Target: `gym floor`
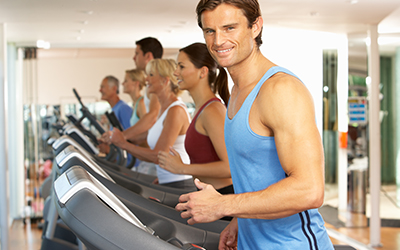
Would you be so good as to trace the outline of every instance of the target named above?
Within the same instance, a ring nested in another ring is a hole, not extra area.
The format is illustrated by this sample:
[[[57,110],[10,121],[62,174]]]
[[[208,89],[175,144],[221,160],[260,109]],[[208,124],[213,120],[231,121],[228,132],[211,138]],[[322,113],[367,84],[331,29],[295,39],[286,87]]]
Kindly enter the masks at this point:
[[[25,226],[21,220],[17,220],[12,224],[10,231],[10,250],[18,250],[22,249],[31,250],[36,250],[40,249],[41,245],[41,235],[42,231],[38,229],[37,224],[31,224],[29,221]],[[378,248],[371,248],[369,249],[389,250],[393,250],[400,249],[400,228],[396,228],[382,227],[381,232],[381,241],[384,247]],[[326,224],[326,227],[331,229],[342,234],[362,243],[368,246],[369,240],[369,228],[341,228],[337,229],[329,224]],[[347,244],[347,243],[336,239],[331,237],[333,244]]]

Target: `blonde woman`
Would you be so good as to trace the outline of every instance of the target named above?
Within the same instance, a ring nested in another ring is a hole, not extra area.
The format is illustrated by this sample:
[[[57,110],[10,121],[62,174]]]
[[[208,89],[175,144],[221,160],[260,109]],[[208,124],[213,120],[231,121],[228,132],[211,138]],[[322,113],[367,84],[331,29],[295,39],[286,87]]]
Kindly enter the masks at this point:
[[[176,68],[176,61],[169,59],[153,59],[146,65],[147,83],[148,92],[156,95],[160,103],[161,107],[157,121],[148,132],[146,138],[148,144],[150,148],[144,148],[130,143],[126,140],[121,132],[115,129],[110,141],[117,146],[128,151],[132,155],[141,160],[151,162],[158,164],[158,151],[167,151],[171,148],[178,152],[183,162],[189,163],[189,158],[184,147],[184,143],[187,129],[190,123],[190,116],[184,103],[177,98],[180,92],[174,72]],[[166,186],[178,188],[195,189],[191,175],[186,175],[174,174],[157,166],[157,171],[158,183]]]
[[[143,70],[137,69],[130,70],[125,70],[125,76],[123,84],[122,82],[123,88],[123,92],[130,95],[133,103],[133,110],[132,115],[130,119],[130,126],[132,126],[137,123],[137,122],[143,115],[147,113],[142,93],[141,92],[146,84],[146,76]]]
[[[124,81],[122,84],[124,93],[129,94],[132,100],[133,104],[132,106],[133,108],[132,114],[130,120],[130,126],[135,125],[139,120],[141,118],[147,113],[143,96],[141,92],[143,88],[146,84],[146,76],[144,71],[139,69],[125,70],[125,76]],[[139,166],[142,165],[150,164],[152,163],[141,162],[140,160],[136,159],[133,170],[138,171]],[[146,147],[147,145],[145,142],[140,145]]]

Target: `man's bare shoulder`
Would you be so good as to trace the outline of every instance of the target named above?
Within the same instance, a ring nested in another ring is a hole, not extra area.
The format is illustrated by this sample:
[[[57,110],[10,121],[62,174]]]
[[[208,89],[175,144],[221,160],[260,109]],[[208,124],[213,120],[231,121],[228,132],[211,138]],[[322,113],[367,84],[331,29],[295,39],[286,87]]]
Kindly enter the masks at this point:
[[[259,96],[262,96],[261,100],[266,101],[268,100],[273,101],[273,100],[278,101],[286,101],[284,102],[291,101],[287,99],[293,99],[303,98],[307,99],[312,98],[308,90],[302,81],[300,81],[297,77],[284,73],[280,72],[271,77],[267,80],[264,83],[260,89]]]
[[[293,119],[293,117],[302,116],[305,114],[313,116],[314,112],[314,106],[312,96],[304,84],[296,77],[283,73],[278,73],[266,81],[261,88],[256,103],[260,117],[262,121],[271,127],[275,126],[269,122],[276,121],[276,125],[286,121],[287,118]]]
[[[296,77],[282,72],[278,72],[265,81],[261,89],[265,89],[269,91],[273,90],[274,91],[288,91],[294,88],[303,87],[304,87],[304,84]]]

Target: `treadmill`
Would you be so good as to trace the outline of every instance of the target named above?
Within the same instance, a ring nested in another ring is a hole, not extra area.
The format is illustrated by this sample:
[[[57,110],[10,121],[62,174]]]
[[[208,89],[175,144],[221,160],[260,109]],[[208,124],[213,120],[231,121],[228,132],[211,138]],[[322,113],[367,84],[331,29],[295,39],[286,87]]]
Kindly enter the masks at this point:
[[[82,167],[106,187],[115,195],[124,201],[132,202],[142,207],[179,222],[186,224],[186,219],[181,218],[180,213],[173,209],[179,200],[179,195],[164,192],[147,187],[132,183],[132,185],[128,187],[120,185],[113,180],[106,172],[80,157],[78,152],[71,146],[64,150],[65,154],[61,154],[57,156],[56,161],[60,161],[59,165],[65,170],[59,173],[61,174],[76,166]],[[219,233],[227,226],[229,222],[225,220],[219,220],[214,222],[197,224],[192,226]],[[75,155],[79,157],[73,157],[72,155]]]
[[[135,204],[127,202],[124,203],[89,173],[78,166],[69,169],[64,173],[55,181],[54,186],[55,196],[57,200],[55,202],[57,210],[61,218],[83,243],[89,249],[138,249],[142,250],[151,249],[218,249],[219,238],[219,234],[192,227],[175,221],[143,208]]]
[[[118,183],[121,185],[132,185],[132,181],[133,182],[139,185],[146,186],[150,188],[173,194],[179,195],[190,192],[195,191],[195,188],[183,189],[168,187],[161,185],[152,184],[152,182],[156,177],[151,175],[143,174],[125,169],[126,168],[116,168],[110,164],[106,164],[105,162],[99,161],[97,157],[94,157],[86,152],[78,145],[74,144],[74,147],[81,152],[82,152],[81,156],[86,158],[95,165],[103,169]],[[56,147],[60,144],[62,144],[61,148],[65,149],[68,145],[68,143],[57,142],[67,138],[59,138],[54,144],[53,142],[53,147]],[[56,160],[62,158],[69,157],[69,154],[64,154],[64,156],[56,157]],[[58,154],[57,156],[61,154],[60,149]],[[58,161],[58,163],[62,163],[62,161]],[[79,156],[76,153],[75,156]],[[59,171],[64,171],[60,169]],[[62,166],[59,167],[62,168]]]

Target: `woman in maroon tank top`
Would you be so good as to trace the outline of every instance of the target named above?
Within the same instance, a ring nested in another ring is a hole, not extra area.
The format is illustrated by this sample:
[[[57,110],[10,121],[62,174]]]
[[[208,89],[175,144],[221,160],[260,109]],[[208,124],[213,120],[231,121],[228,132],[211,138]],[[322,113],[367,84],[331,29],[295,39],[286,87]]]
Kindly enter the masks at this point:
[[[224,122],[226,111],[226,107],[216,96],[217,92],[226,105],[230,96],[228,88],[227,73],[222,67],[219,67],[209,53],[204,43],[194,43],[180,50],[178,57],[178,66],[174,74],[177,76],[180,89],[189,91],[194,101],[196,108],[193,120],[186,133],[185,148],[191,160],[191,164],[183,164],[178,154],[172,149],[168,152],[159,151],[159,166],[173,173],[192,175],[204,182],[213,185],[215,189],[221,193],[226,194],[233,193],[233,189],[228,160],[224,139]]]

